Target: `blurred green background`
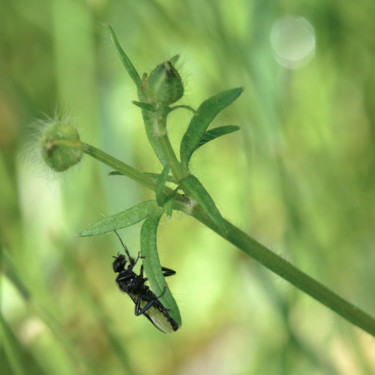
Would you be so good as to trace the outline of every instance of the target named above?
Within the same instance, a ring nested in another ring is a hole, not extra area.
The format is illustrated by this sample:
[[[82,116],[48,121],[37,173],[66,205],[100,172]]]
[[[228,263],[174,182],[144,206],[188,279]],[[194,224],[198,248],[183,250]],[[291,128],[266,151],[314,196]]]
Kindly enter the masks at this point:
[[[80,130],[82,139],[144,171],[162,171],[145,137],[140,111],[130,102],[136,98],[135,90],[120,62],[103,23],[110,23],[141,74],[177,53],[182,56],[177,66],[186,82],[186,94],[180,103],[196,107],[206,98],[228,88],[243,86],[246,92],[215,121],[215,125],[240,124],[241,131],[211,143],[197,152],[192,161],[192,171],[202,180],[225,217],[285,258],[374,316],[375,312],[374,232],[375,224],[375,86],[374,63],[375,52],[374,1],[345,2],[339,1],[202,0],[50,0],[0,0],[0,175],[1,317],[0,366],[2,374],[315,374],[375,374],[375,340],[261,267],[201,224],[178,213],[171,219],[163,219],[158,236],[162,264],[178,271],[168,282],[179,305],[184,325],[173,336],[160,333],[143,317],[134,317],[134,303],[118,290],[112,268],[112,256],[122,249],[115,235],[81,239],[75,234],[105,215],[113,214],[152,197],[151,193],[126,178],[108,176],[109,169],[86,157],[78,166],[58,176],[48,172],[39,159],[37,138],[43,121],[59,116],[72,119]],[[182,109],[170,116],[169,133],[176,149],[191,115]],[[139,225],[120,232],[133,255],[139,250]]]

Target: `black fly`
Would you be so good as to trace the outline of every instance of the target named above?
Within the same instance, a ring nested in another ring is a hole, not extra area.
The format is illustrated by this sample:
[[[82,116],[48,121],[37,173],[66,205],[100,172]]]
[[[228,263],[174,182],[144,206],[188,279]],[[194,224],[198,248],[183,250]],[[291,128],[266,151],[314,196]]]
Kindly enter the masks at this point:
[[[113,263],[113,271],[118,274],[116,281],[120,289],[120,290],[128,294],[135,304],[135,315],[138,316],[143,314],[156,328],[165,333],[171,333],[179,328],[178,324],[171,317],[167,310],[158,299],[163,295],[164,291],[160,296],[156,296],[145,283],[148,279],[143,276],[143,265],[141,266],[139,276],[133,270],[139,259],[140,255],[134,260],[130,255],[127,248],[116,231],[115,232],[123,247],[128,260],[126,258],[123,254],[118,254]],[[170,276],[175,274],[175,271],[164,267],[161,268],[165,277]],[[125,268],[127,262],[130,264]]]

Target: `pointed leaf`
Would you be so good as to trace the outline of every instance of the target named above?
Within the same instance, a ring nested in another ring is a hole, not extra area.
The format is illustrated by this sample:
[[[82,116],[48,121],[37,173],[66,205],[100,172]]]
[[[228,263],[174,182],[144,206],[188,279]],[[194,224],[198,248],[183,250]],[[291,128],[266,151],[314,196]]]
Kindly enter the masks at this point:
[[[143,264],[146,275],[153,291],[157,296],[161,296],[159,300],[165,308],[169,309],[169,314],[176,322],[180,327],[181,323],[181,316],[177,305],[169,289],[162,271],[157,250],[157,229],[162,213],[161,209],[159,211],[147,217],[141,229],[141,255],[143,260]]]
[[[147,172],[144,172],[144,174],[151,178],[155,183],[157,182],[160,177],[160,174]],[[110,176],[123,176],[127,177],[127,176],[117,171],[112,171],[107,174]],[[166,181],[169,182],[176,184],[178,183],[174,177],[170,175],[168,175]]]
[[[158,179],[160,178],[160,174],[154,173],[145,172],[145,174],[149,177],[155,182],[157,183]],[[166,181],[169,182],[176,184],[178,183],[174,177],[170,175],[168,175]]]
[[[127,227],[135,224],[144,219],[145,217],[158,210],[158,206],[154,200],[150,200],[141,203],[131,208],[124,211],[105,218],[101,220],[90,226],[80,233],[79,236],[84,237],[88,236],[92,236],[109,232],[115,230]]]
[[[201,139],[197,148],[198,148],[211,141],[215,139],[224,135],[229,134],[240,129],[240,126],[228,125],[226,126],[216,127],[216,128],[209,130],[205,133]]]
[[[125,176],[125,175],[117,171],[112,171],[107,174],[110,176]]]
[[[171,217],[172,216],[173,208],[174,198],[177,192],[177,188],[172,194],[174,195],[168,199],[164,205],[163,206],[164,209],[167,216],[167,217]]]
[[[181,55],[176,54],[178,55],[175,55],[168,60],[172,65],[175,65],[177,62],[180,56]]]
[[[110,25],[106,25],[111,35],[112,39],[119,54],[122,62],[130,77],[139,89],[142,84],[142,82],[140,77],[137,71],[131,61],[122,48],[119,42],[115,33]]]
[[[163,191],[164,188],[168,178],[168,174],[170,169],[170,167],[168,163],[164,168],[157,181],[155,192],[156,194],[156,200],[158,204],[158,205],[162,207],[166,200],[166,195]]]
[[[243,89],[241,88],[236,88],[230,90],[224,91],[210,98],[203,102],[194,115],[184,136],[181,142],[180,153],[181,161],[187,165],[193,153],[199,146],[200,141],[205,133],[209,125],[216,116],[216,115],[230,104],[242,93]]]
[[[142,102],[134,101],[132,103],[137,106],[148,111],[155,112],[156,112],[156,109],[150,104]]]
[[[187,195],[191,196],[194,200],[198,202],[207,214],[216,224],[221,230],[226,231],[226,226],[224,220],[215,204],[213,200],[207,191],[198,179],[194,175],[190,175],[180,181],[180,185]]]

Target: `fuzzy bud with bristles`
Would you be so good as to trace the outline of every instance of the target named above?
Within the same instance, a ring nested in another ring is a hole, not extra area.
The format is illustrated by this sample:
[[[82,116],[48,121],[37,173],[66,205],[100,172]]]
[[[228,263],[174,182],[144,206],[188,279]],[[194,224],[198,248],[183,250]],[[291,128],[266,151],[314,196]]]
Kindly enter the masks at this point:
[[[40,142],[42,157],[49,167],[58,172],[64,171],[80,161],[83,155],[82,144],[78,132],[74,126],[59,121],[55,121],[49,125],[43,133]]]
[[[182,80],[178,72],[175,68],[173,64],[178,58],[178,56],[174,56],[171,60],[164,62],[156,67],[145,81],[142,87],[150,103],[165,106],[172,104],[178,100],[183,96],[184,90]]]

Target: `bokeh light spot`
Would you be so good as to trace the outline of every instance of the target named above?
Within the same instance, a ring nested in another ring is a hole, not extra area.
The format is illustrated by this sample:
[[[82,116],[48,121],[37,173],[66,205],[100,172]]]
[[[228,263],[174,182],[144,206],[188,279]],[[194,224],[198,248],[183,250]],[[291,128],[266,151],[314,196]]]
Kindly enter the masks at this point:
[[[314,27],[304,17],[298,17],[286,16],[276,21],[273,26],[271,32],[270,39],[276,61],[284,67],[291,69],[295,69],[305,65],[311,60],[315,53],[315,34]]]

